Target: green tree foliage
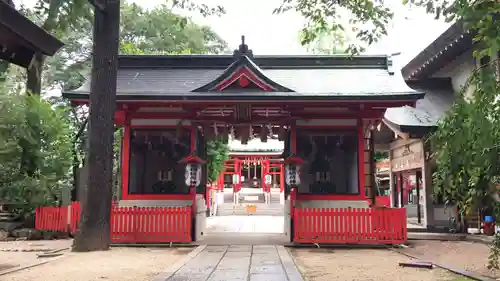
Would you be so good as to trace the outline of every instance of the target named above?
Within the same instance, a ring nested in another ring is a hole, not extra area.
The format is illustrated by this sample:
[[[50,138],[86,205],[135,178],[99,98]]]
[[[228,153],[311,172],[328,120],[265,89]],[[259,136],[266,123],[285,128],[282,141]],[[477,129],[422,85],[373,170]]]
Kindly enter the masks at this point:
[[[331,32],[318,35],[313,41],[305,45],[308,51],[314,54],[323,55],[327,55],[342,54],[346,52],[345,44],[348,40],[345,34],[341,32],[337,31],[331,31]]]
[[[72,132],[62,109],[54,109],[50,103],[41,99],[37,96],[9,95],[2,92],[0,97],[0,198],[16,205],[21,213],[26,214],[32,211],[37,206],[44,204],[55,204],[59,203],[62,189],[70,186],[68,179],[68,173],[71,166],[71,140]]]
[[[274,13],[283,13],[291,10],[299,12],[309,23],[300,31],[301,35],[301,45],[307,45],[316,42],[325,34],[343,34],[343,36],[353,34],[355,39],[347,45],[345,51],[349,53],[358,53],[364,51],[364,43],[369,45],[378,41],[382,36],[387,35],[387,28],[389,23],[393,16],[393,12],[380,0],[282,0],[282,4],[278,8],[274,10]]]
[[[179,53],[218,54],[227,51],[227,43],[223,40],[209,27],[197,25],[187,18],[173,13],[167,5],[162,5],[150,10],[146,10],[134,4],[129,4],[123,0],[121,8],[120,34],[121,32],[120,53],[125,54],[166,54]],[[88,30],[92,30],[92,23],[88,20],[81,20],[80,27],[61,33],[60,39],[67,44],[55,56],[47,59],[46,70],[44,77],[46,88],[57,88],[74,89],[80,87],[89,75],[91,63],[92,35]],[[214,10],[209,13],[215,13],[219,10]]]
[[[229,148],[228,146],[221,137],[215,139],[207,142],[207,175],[209,183],[215,183],[220,175],[224,169],[224,161],[229,159]]]
[[[373,157],[374,157],[374,161],[377,162],[378,162],[388,159],[388,152],[384,151],[375,151]]]

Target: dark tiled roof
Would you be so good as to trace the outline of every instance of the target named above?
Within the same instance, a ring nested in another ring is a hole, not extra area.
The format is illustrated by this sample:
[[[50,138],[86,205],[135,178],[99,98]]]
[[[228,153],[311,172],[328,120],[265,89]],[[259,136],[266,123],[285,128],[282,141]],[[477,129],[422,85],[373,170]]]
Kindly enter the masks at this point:
[[[403,131],[405,131],[405,127],[435,127],[437,123],[451,107],[453,105],[454,97],[450,79],[434,78],[426,80],[426,82],[420,81],[413,81],[411,85],[413,88],[426,93],[425,97],[417,101],[415,108],[407,106],[392,108],[388,108],[384,116],[384,119],[397,126]]]
[[[253,62],[249,56],[245,55],[240,55],[228,68],[216,78],[207,84],[200,87],[191,91],[196,92],[203,92],[212,91],[225,80],[229,79],[236,73],[243,68],[248,68],[252,73],[256,75],[256,80],[262,81],[271,86],[274,92],[293,92],[293,90],[283,86],[266,76],[261,68],[260,68]]]
[[[54,55],[64,44],[58,40],[17,11],[14,7],[2,0],[0,0],[0,45],[7,47],[4,51],[0,50],[0,59],[4,59],[10,62],[26,67],[28,66],[34,53],[39,52],[49,56]],[[14,57],[11,53],[15,53]],[[6,43],[2,41],[7,40]]]
[[[412,79],[424,79],[431,76],[435,72],[463,53],[472,48],[473,44],[473,33],[464,30],[462,22],[458,21],[453,24],[444,32],[414,58],[409,63],[403,67],[401,71],[405,80]]]
[[[311,98],[338,99],[362,99],[415,100],[424,95],[417,91],[410,89],[405,83],[400,74],[393,74],[389,68],[390,62],[386,56],[361,56],[352,58],[347,56],[304,56],[298,57],[274,56],[256,56],[252,59],[267,78],[295,92],[240,92],[236,93],[218,92],[191,92],[194,90],[209,83],[220,76],[234,59],[230,56],[196,55],[194,56],[123,56],[119,58],[120,66],[117,81],[117,99],[160,99],[164,98],[175,99],[217,99],[221,97],[228,98],[249,98],[253,97],[266,99]],[[89,92],[89,81],[76,91],[63,93],[68,97],[74,99],[85,99]]]

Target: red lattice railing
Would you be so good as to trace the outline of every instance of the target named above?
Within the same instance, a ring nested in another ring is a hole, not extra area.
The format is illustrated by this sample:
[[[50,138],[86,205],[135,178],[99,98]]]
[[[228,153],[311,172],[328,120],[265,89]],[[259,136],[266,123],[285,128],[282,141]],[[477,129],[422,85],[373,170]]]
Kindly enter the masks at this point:
[[[365,208],[361,209],[353,208],[294,208],[294,241],[300,243],[348,244],[401,244],[407,242],[407,236],[406,213],[404,208]]]
[[[43,206],[45,207],[40,207],[36,209],[35,218],[36,218],[35,223],[35,228],[37,229],[44,230],[59,231],[63,232],[67,230],[68,218],[68,209],[63,207]]]
[[[192,217],[191,206],[181,207],[160,207],[150,208],[130,207],[120,208],[113,202],[111,217],[111,238],[113,243],[152,243],[175,242],[192,242]],[[36,228],[41,230],[56,231],[68,231],[72,233],[76,233],[79,226],[81,213],[80,202],[73,202],[69,207],[41,207],[36,209]]]

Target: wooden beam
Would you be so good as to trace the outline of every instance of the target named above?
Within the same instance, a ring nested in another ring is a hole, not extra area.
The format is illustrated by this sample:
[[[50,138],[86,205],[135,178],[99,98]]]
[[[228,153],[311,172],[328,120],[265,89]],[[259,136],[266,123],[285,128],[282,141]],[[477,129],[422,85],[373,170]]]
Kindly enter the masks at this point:
[[[382,122],[391,130],[397,135],[403,139],[405,140],[409,140],[410,139],[409,134],[402,132],[396,128],[391,124],[390,123],[383,120]]]

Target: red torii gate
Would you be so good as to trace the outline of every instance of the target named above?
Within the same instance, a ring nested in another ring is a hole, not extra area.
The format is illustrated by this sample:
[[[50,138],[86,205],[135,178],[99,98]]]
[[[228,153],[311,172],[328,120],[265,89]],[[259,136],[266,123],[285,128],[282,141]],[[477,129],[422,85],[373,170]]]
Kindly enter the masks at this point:
[[[263,192],[270,192],[272,184],[266,183],[266,175],[279,177],[280,192],[284,192],[284,166],[281,160],[278,158],[272,157],[275,155],[264,155],[260,154],[248,155],[233,154],[231,159],[225,161],[224,166],[224,171],[220,174],[216,186],[213,188],[223,192],[225,183],[224,180],[226,175],[231,175],[233,179],[232,181],[233,191],[234,193],[241,191],[242,184],[241,181],[243,168],[245,164],[248,164],[261,165],[260,179]]]

